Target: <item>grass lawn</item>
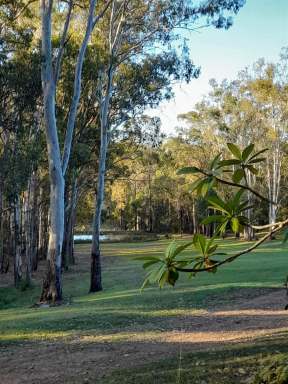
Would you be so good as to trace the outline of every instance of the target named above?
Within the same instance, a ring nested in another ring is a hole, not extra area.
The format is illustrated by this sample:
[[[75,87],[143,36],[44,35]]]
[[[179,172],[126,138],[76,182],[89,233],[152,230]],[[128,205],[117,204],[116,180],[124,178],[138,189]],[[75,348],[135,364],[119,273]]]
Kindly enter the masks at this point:
[[[70,304],[52,308],[30,308],[39,296],[39,284],[35,284],[34,288],[21,292],[9,287],[0,288],[0,345],[6,350],[42,342],[68,343],[76,338],[97,342],[114,343],[129,342],[131,332],[141,335],[142,342],[152,340],[155,335],[174,331],[175,327],[179,329],[179,320],[200,312],[223,306],[232,304],[244,295],[246,299],[259,295],[260,289],[282,287],[288,271],[287,249],[278,240],[268,243],[252,254],[243,256],[236,261],[225,266],[216,273],[203,273],[190,280],[184,274],[175,288],[167,288],[160,290],[156,287],[151,287],[140,293],[139,289],[145,274],[139,261],[134,258],[138,256],[161,254],[168,243],[167,239],[152,242],[136,243],[116,243],[103,245],[103,284],[104,288],[103,292],[91,295],[87,294],[89,283],[89,244],[77,245],[76,252],[78,263],[68,272],[64,274],[64,295]],[[172,343],[169,355],[156,355],[153,361],[141,362],[131,369],[126,364],[110,371],[109,364],[105,374],[99,382],[104,384],[121,382],[128,383],[225,383],[242,382],[268,354],[288,352],[286,333],[282,334],[275,338],[265,337],[257,342],[234,344],[219,351],[212,348],[210,350],[193,352]],[[229,253],[244,248],[248,244],[231,239],[221,241],[221,248]]]

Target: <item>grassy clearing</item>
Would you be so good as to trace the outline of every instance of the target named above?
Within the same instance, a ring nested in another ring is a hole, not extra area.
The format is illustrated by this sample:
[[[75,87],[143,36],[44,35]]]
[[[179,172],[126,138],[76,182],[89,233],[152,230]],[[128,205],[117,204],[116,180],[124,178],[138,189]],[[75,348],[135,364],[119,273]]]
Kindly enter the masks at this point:
[[[168,241],[161,241],[151,243],[109,244],[103,245],[104,255],[110,255],[104,261],[104,292],[92,295],[87,294],[89,283],[88,265],[77,265],[75,271],[64,275],[64,292],[66,297],[72,297],[72,305],[55,308],[32,309],[28,307],[37,301],[39,293],[39,285],[29,290],[21,292],[17,291],[13,288],[1,288],[0,301],[2,308],[0,322],[0,331],[1,337],[8,333],[16,333],[23,336],[40,333],[71,332],[81,330],[97,329],[101,332],[128,325],[132,322],[149,327],[146,323],[153,319],[153,327],[165,317],[177,315],[177,310],[188,311],[195,309],[208,309],[212,305],[228,302],[239,291],[239,287],[244,288],[273,287],[283,285],[286,270],[287,260],[286,250],[280,243],[275,241],[266,245],[253,254],[245,256],[233,263],[226,266],[215,274],[211,273],[200,274],[195,278],[189,279],[183,274],[176,288],[167,288],[160,290],[156,287],[146,289],[142,294],[139,290],[144,274],[141,264],[133,259],[138,256],[160,254],[165,248]],[[230,251],[245,247],[245,243],[228,240],[222,246]],[[77,251],[78,257],[84,255],[84,263],[89,261],[89,245],[79,245]]]
[[[208,310],[219,305],[227,304],[244,293],[252,297],[262,288],[282,287],[287,271],[287,249],[277,240],[263,246],[252,254],[244,256],[233,263],[226,265],[215,274],[211,273],[200,274],[191,280],[182,275],[177,287],[160,290],[156,287],[151,287],[140,293],[139,289],[145,273],[140,262],[133,259],[138,256],[160,254],[170,241],[162,240],[156,242],[103,244],[104,262],[104,292],[91,295],[87,294],[89,283],[89,245],[85,244],[77,245],[77,257],[79,261],[72,271],[64,274],[64,291],[66,298],[70,298],[70,305],[52,308],[33,309],[29,307],[39,298],[39,285],[35,284],[32,289],[20,292],[12,288],[0,288],[0,343],[4,346],[43,340],[66,340],[80,335],[88,340],[90,336],[98,342],[102,337],[105,342],[120,342],[129,338],[129,331],[142,333],[147,338],[158,332],[173,331],[173,320],[180,316],[191,316],[198,311]],[[265,351],[274,352],[287,352],[288,348],[282,340],[282,335],[276,343],[269,340],[264,344],[233,347],[227,351],[192,354],[184,354],[181,360],[179,383],[197,382],[216,383],[233,383],[233,377],[246,376],[249,366],[254,367]],[[125,383],[177,383],[176,379],[179,374],[179,347],[175,351],[175,358],[162,361],[132,371],[119,370],[104,379],[101,383],[117,383],[125,376]],[[225,240],[220,246],[229,253],[244,248],[247,244],[233,240]],[[157,356],[154,360],[161,360],[161,356]]]

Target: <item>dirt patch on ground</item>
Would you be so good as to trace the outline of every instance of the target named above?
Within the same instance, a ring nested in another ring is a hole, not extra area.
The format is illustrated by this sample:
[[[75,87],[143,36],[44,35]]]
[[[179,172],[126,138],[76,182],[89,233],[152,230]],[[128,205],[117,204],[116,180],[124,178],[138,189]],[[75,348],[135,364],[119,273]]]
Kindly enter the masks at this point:
[[[249,341],[258,341],[264,338],[280,335],[288,331],[288,312],[284,310],[286,299],[284,290],[277,289],[267,291],[263,290],[263,295],[245,300],[243,296],[228,306],[222,307],[216,307],[210,311],[203,310],[179,313],[175,317],[164,320],[166,330],[153,329],[153,323],[148,330],[132,327],[115,330],[110,334],[101,335],[94,331],[84,334],[80,333],[65,340],[50,342],[24,343],[16,345],[10,345],[2,349],[0,356],[0,384],[46,384],[101,383],[101,379],[115,369],[124,368],[132,369],[146,363],[173,356],[179,351],[180,345],[183,352],[190,352],[208,349],[215,349],[232,344]]]

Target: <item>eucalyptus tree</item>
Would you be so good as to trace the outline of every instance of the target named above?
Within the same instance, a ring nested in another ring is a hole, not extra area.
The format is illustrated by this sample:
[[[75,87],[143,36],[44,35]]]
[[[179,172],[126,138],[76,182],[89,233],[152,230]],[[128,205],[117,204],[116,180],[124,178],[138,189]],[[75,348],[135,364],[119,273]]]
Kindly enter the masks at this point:
[[[112,6],[110,10],[106,33],[108,58],[103,73],[103,80],[99,92],[101,139],[97,193],[93,226],[93,235],[91,255],[91,275],[90,292],[102,291],[100,252],[99,237],[100,239],[101,213],[104,196],[105,172],[105,165],[110,133],[113,127],[110,117],[110,109],[111,99],[117,93],[113,92],[113,80],[119,69],[132,56],[136,63],[145,60],[148,55],[153,56],[153,50],[157,56],[159,49],[164,57],[173,49],[173,42],[180,38],[177,32],[181,28],[188,28],[201,18],[205,17],[209,23],[217,28],[228,28],[232,25],[231,13],[237,13],[244,4],[244,0],[215,1],[209,1],[195,5],[188,1],[160,1],[156,3],[143,1],[121,0],[123,1],[112,1]],[[199,71],[192,63],[187,53],[180,62],[183,70],[177,72],[177,76],[173,71],[167,74],[167,81],[184,79],[187,81],[199,75]],[[151,82],[152,90],[155,85],[152,77]]]
[[[64,179],[69,162],[73,135],[81,91],[82,72],[85,55],[91,35],[95,27],[110,5],[110,1],[98,4],[97,0],[92,0],[84,3],[84,7],[78,8],[77,3],[72,0],[68,2],[60,2],[58,12],[66,14],[61,36],[57,50],[53,49],[52,38],[52,26],[57,9],[53,0],[40,0],[41,26],[41,36],[42,46],[41,50],[42,60],[42,67],[41,72],[42,78],[44,118],[47,146],[50,180],[50,216],[49,239],[47,261],[47,271],[43,283],[41,301],[58,301],[62,299],[62,290],[61,273],[62,261],[61,256],[64,228]],[[84,18],[86,26],[76,59],[73,92],[67,120],[63,151],[60,150],[59,133],[56,118],[56,95],[66,43],[69,36],[69,29],[75,8],[78,12],[75,16]]]
[[[198,130],[198,136],[204,145],[211,145],[211,137],[220,145],[217,151],[223,150],[223,143],[229,141],[242,146],[247,146],[250,140],[254,141],[257,148],[269,147],[269,151],[266,155],[268,159],[265,170],[256,166],[254,171],[247,174],[247,182],[253,189],[257,182],[261,181],[261,193],[269,193],[269,202],[262,201],[260,205],[262,211],[268,210],[270,223],[275,222],[277,212],[280,206],[281,198],[281,168],[284,159],[287,130],[287,50],[283,49],[278,63],[267,63],[261,58],[252,68],[248,68],[240,72],[236,79],[230,82],[226,80],[219,84],[211,80],[212,90],[202,102],[196,105],[195,110],[180,117],[188,124],[188,133],[195,136]],[[246,227],[244,235],[251,240],[253,236],[253,231],[251,227]],[[252,207],[247,213],[249,220],[256,219]],[[252,194],[246,191],[251,206],[254,199]]]
[[[287,105],[288,95],[287,89],[288,79],[288,53],[287,48],[282,50],[280,56],[280,60],[276,63],[270,63],[260,59],[254,66],[254,70],[247,79],[245,90],[253,100],[255,113],[257,112],[260,119],[260,125],[262,133],[261,142],[262,146],[266,145],[270,147],[270,151],[267,155],[268,158],[266,170],[264,174],[267,184],[270,202],[269,207],[269,221],[271,224],[276,222],[281,200],[281,181],[282,167],[286,150],[287,131],[288,127],[287,121],[288,111]]]

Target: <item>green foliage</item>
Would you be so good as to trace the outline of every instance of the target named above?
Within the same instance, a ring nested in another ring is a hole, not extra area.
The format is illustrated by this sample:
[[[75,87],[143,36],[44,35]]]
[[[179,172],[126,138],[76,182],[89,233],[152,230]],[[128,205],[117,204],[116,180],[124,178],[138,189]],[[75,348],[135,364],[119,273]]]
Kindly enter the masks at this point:
[[[221,154],[218,154],[208,165],[207,169],[204,171],[196,167],[184,167],[177,171],[178,176],[179,175],[196,174],[200,174],[205,175],[196,180],[191,184],[189,188],[191,192],[196,191],[198,195],[201,195],[202,197],[206,197],[209,191],[213,189],[217,184],[217,178],[221,173],[221,162],[220,160]]]
[[[196,271],[205,268],[209,268],[209,272],[216,272],[216,268],[213,267],[218,261],[210,257],[220,255],[226,255],[226,253],[220,252],[216,252],[219,244],[215,244],[216,238],[215,236],[208,240],[203,234],[195,234],[192,241],[180,244],[175,240],[170,243],[166,249],[164,256],[157,257],[147,256],[136,258],[144,261],[143,268],[146,269],[151,269],[147,274],[141,289],[143,289],[148,285],[157,283],[161,289],[166,283],[173,286],[179,278],[179,272],[188,266],[195,271],[190,276],[194,276]],[[179,256],[183,251],[190,247],[192,244],[196,251],[196,255],[189,254]]]
[[[265,362],[265,366],[261,367],[256,375],[252,384],[288,384],[288,357],[284,355],[280,355],[273,358]]]
[[[248,218],[243,215],[244,212],[251,208],[248,200],[241,202],[241,198],[245,190],[241,189],[234,195],[232,199],[226,202],[216,195],[207,198],[211,208],[221,213],[222,215],[217,215],[208,217],[202,221],[203,224],[207,224],[212,222],[216,222],[220,223],[217,232],[222,234],[226,231],[228,224],[234,233],[242,232],[245,225],[248,225]]]
[[[255,150],[255,145],[253,144],[248,145],[242,152],[240,148],[236,145],[232,143],[226,143],[229,150],[234,157],[234,159],[224,160],[220,162],[220,166],[224,167],[233,165],[238,168],[233,172],[232,180],[235,184],[239,184],[244,177],[246,183],[247,183],[246,172],[249,171],[256,176],[258,173],[258,169],[253,166],[257,163],[263,162],[267,159],[259,156],[260,155],[268,150],[268,147],[262,150],[253,154],[254,148]]]
[[[205,225],[217,224],[216,230],[213,237],[208,240],[203,234],[195,234],[193,240],[193,245],[200,255],[181,258],[177,257],[181,252],[191,245],[191,241],[180,246],[174,241],[170,244],[165,253],[165,257],[144,259],[146,261],[143,267],[151,269],[148,273],[144,282],[142,288],[151,283],[156,283],[162,288],[166,283],[174,286],[179,277],[179,272],[189,272],[191,276],[201,271],[216,272],[217,266],[224,263],[214,259],[211,256],[226,254],[216,252],[218,246],[215,242],[216,236],[225,234],[229,229],[236,234],[244,231],[244,228],[251,225],[248,218],[245,214],[252,206],[248,199],[243,199],[244,194],[247,189],[253,193],[247,182],[247,171],[257,175],[258,171],[253,164],[264,162],[265,158],[258,157],[268,149],[264,149],[255,153],[253,144],[248,145],[243,151],[236,145],[228,142],[227,146],[233,157],[232,159],[221,159],[223,154],[219,153],[209,164],[206,170],[195,166],[191,166],[182,168],[178,171],[178,175],[200,175],[190,186],[190,191],[195,191],[204,198],[208,204],[208,209],[213,209],[217,214],[210,215],[203,219],[201,223]],[[218,188],[223,184],[233,187],[232,197],[228,199],[221,198],[213,189]],[[225,168],[232,166],[237,168],[235,170]],[[223,177],[224,172],[228,175],[228,179]],[[239,185],[244,177],[245,184]],[[225,260],[225,262],[232,261],[231,257]]]
[[[141,289],[143,289],[149,284],[157,283],[161,289],[167,283],[174,286],[179,277],[179,273],[176,268],[180,266],[184,266],[189,264],[190,260],[181,260],[175,259],[178,255],[190,246],[191,246],[193,242],[187,242],[183,244],[178,244],[175,240],[170,243],[165,252],[164,256],[160,257],[145,256],[140,258],[140,259],[145,261],[142,268],[146,269],[152,266],[155,268],[148,272],[145,279]],[[139,258],[136,259],[139,260]]]

